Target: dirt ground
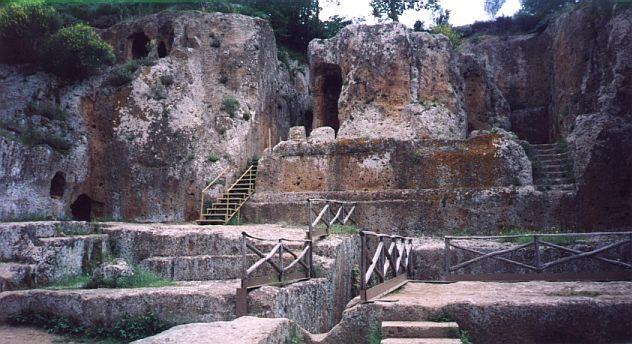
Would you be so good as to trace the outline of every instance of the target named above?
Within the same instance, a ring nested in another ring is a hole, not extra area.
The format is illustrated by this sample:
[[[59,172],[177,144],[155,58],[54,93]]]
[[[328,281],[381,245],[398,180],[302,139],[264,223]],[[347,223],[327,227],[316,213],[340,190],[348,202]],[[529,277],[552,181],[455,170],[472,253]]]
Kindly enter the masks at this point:
[[[63,343],[68,343],[63,337],[48,333],[44,330],[27,327],[15,327],[4,325],[0,325],[0,343],[5,344],[29,344],[33,343],[40,344]]]

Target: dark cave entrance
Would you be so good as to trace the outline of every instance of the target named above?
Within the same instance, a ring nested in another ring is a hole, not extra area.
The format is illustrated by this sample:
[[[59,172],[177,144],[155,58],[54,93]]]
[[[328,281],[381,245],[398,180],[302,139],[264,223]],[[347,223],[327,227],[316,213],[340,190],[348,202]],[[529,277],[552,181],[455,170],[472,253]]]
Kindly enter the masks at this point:
[[[62,172],[56,172],[54,176],[51,181],[50,190],[50,197],[58,199],[63,197],[66,182],[65,179],[65,174]]]
[[[314,108],[314,128],[325,126],[331,127],[337,132],[340,126],[338,107],[338,101],[342,88],[343,82],[341,70],[339,66],[334,64],[322,64],[315,67]]]
[[[163,58],[167,56],[168,54],[168,52],[165,44],[162,40],[158,45],[157,50],[158,56],[159,58]]]
[[[92,199],[88,196],[82,193],[70,206],[73,219],[79,221],[91,221],[92,203]]]
[[[147,57],[149,53],[148,44],[151,40],[144,33],[140,32],[134,34],[129,37],[132,43],[131,48],[131,58],[136,59]]]

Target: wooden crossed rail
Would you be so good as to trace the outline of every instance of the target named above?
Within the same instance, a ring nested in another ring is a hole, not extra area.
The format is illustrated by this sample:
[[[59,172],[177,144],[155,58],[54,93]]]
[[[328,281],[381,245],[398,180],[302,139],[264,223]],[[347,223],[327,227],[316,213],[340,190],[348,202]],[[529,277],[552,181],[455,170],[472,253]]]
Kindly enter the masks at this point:
[[[247,293],[249,289],[257,288],[266,285],[270,285],[295,282],[312,278],[313,267],[312,256],[312,240],[270,239],[259,238],[242,231],[242,273],[241,286],[237,290],[237,315],[242,316],[247,314]],[[277,242],[268,252],[264,252],[265,249],[256,247],[257,243],[261,244],[263,242]],[[304,244],[301,251],[297,253],[292,251],[291,247],[287,245],[291,242]],[[251,252],[259,258],[254,264],[248,267],[248,252]],[[272,273],[262,270],[266,264],[273,268]],[[262,276],[254,276],[257,271],[262,272]],[[288,259],[292,261],[285,263]]]
[[[368,231],[360,231],[361,243],[361,261],[360,292],[361,300],[365,302],[386,294],[398,288],[407,282],[412,272],[412,239],[400,236],[380,234]],[[376,285],[371,286],[372,282],[376,282]],[[370,247],[375,244],[374,249]],[[377,242],[372,244],[371,241]]]
[[[592,233],[569,233],[490,236],[445,236],[444,266],[446,279],[451,280],[511,280],[515,281],[534,280],[613,280],[632,279],[632,232],[596,232]],[[607,264],[619,267],[622,271],[612,272],[570,274],[562,273],[547,273],[547,269],[572,261],[587,258],[594,259]],[[533,272],[525,274],[507,274],[503,273],[489,274],[452,274],[475,263],[491,259],[496,260],[520,267]],[[550,242],[552,238],[600,237],[617,237],[618,241],[609,242],[604,246],[587,251],[583,251]],[[454,241],[473,240],[508,240],[532,237],[531,241],[510,248],[487,252],[455,244]],[[540,248],[546,246],[572,255],[563,257],[547,262],[542,261]],[[533,249],[533,262],[528,262],[507,258],[502,256],[523,249]],[[451,266],[451,248],[477,255],[473,258]],[[597,256],[610,251],[621,256],[621,252],[613,249],[626,245],[630,248],[619,259],[615,259]]]
[[[357,224],[353,217],[357,202],[350,202],[334,200],[320,199],[307,199],[308,238],[312,240],[317,240],[330,234],[331,227],[335,224],[345,225],[349,223],[356,225]],[[319,223],[325,226],[318,228]]]

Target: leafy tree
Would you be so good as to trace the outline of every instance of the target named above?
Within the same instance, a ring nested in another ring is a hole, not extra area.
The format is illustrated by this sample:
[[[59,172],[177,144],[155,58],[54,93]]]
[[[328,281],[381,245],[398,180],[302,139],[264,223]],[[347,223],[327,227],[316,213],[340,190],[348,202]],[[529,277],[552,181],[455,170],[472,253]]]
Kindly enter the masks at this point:
[[[56,33],[46,42],[43,53],[46,59],[44,66],[45,69],[61,77],[69,79],[80,79],[93,74],[99,71],[102,65],[107,64],[111,64],[116,60],[111,47],[96,34],[92,28],[84,24],[76,24],[72,26],[63,28]]]
[[[485,11],[493,16],[495,16],[502,7],[506,1],[507,0],[486,0],[484,6]]]
[[[424,9],[434,12],[439,11],[441,8],[437,0],[371,0],[370,4],[373,10],[373,15],[379,18],[385,15],[392,20],[396,22],[405,10],[411,9],[417,11]]]
[[[0,8],[0,45],[3,51],[0,56],[0,60],[6,63],[31,63],[37,60],[39,50],[44,40],[51,34],[58,30],[62,23],[61,17],[58,14],[52,7],[34,3],[19,4],[15,3],[11,3]]]

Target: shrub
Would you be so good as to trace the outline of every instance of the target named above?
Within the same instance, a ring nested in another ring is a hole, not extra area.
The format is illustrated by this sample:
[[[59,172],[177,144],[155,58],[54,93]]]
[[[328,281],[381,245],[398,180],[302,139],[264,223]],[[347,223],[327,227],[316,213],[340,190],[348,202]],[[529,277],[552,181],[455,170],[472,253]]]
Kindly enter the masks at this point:
[[[160,82],[165,86],[170,86],[174,83],[174,79],[173,75],[164,75],[160,76]]]
[[[109,76],[108,80],[110,84],[116,87],[122,86],[127,84],[134,80],[134,74],[139,67],[140,67],[140,63],[136,60],[130,60],[112,70],[110,77]]]
[[[2,48],[2,54],[0,54],[0,60],[7,63],[29,63],[36,62],[39,56],[38,52],[44,40],[49,36],[58,30],[62,23],[62,20],[58,13],[51,7],[36,3],[24,4],[11,3],[0,8],[0,45]]]
[[[69,150],[72,146],[70,142],[64,138],[51,133],[49,133],[33,128],[29,128],[20,135],[20,140],[25,146],[32,147],[44,144],[49,146],[54,149],[58,151],[65,152]]]
[[[451,42],[454,49],[458,49],[462,41],[462,38],[460,33],[454,29],[451,25],[447,24],[441,24],[436,26],[432,29],[432,33],[437,34],[442,34],[446,36]]]
[[[67,114],[59,108],[52,102],[48,102],[30,101],[25,109],[25,113],[29,116],[34,116],[38,115],[53,120],[65,120]]]
[[[222,103],[221,110],[226,112],[231,118],[235,116],[236,112],[239,108],[239,103],[234,97],[230,96],[226,95],[228,96],[224,96]]]
[[[243,114],[243,118],[245,121],[249,121],[251,117],[251,113],[250,112],[246,112]]]
[[[150,98],[154,99],[155,100],[159,100],[166,99],[167,97],[167,91],[164,85],[160,83],[156,83],[156,84],[150,86],[149,93]]]
[[[211,163],[215,163],[216,162],[220,159],[218,155],[214,153],[212,153],[207,157],[207,161]]]
[[[83,24],[75,24],[75,25],[61,29],[46,42],[43,53],[46,58],[45,69],[63,78],[72,79],[80,79],[97,73],[104,64],[112,64],[115,60],[112,47],[102,40],[94,31],[91,27]]]

